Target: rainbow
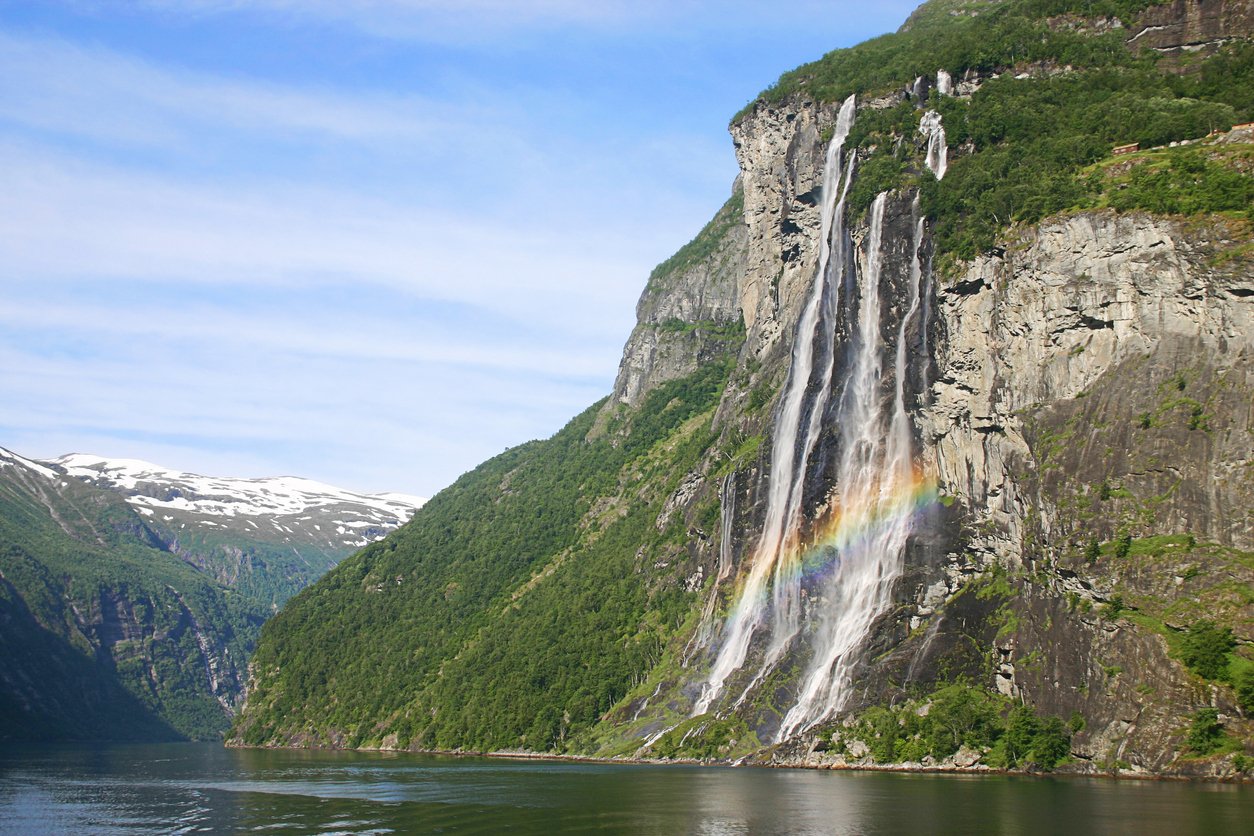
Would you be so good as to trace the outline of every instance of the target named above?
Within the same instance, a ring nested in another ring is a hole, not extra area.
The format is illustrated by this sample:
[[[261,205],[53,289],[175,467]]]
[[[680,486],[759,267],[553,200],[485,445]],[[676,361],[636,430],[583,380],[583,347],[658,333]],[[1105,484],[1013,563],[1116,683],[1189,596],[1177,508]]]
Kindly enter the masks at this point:
[[[820,578],[836,571],[842,557],[856,555],[864,551],[888,529],[915,518],[938,502],[939,496],[936,478],[919,465],[913,465],[908,479],[893,478],[892,474],[864,494],[843,505],[838,503],[831,505],[818,516],[808,542],[800,542],[797,526],[787,535],[776,558],[776,584],[791,584]],[[754,594],[748,594],[743,576],[731,604],[732,619],[738,619],[751,610],[764,604],[771,594],[771,587],[765,584]]]

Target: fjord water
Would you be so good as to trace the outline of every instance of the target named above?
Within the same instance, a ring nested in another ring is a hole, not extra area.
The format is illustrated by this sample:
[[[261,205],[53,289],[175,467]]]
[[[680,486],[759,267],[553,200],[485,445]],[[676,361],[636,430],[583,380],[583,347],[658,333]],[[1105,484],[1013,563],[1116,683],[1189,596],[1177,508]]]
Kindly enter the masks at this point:
[[[0,750],[0,833],[30,834],[267,833],[498,833],[748,834],[1035,833],[1223,834],[1241,832],[1254,817],[1254,788],[1224,785],[1053,778],[925,775],[583,763],[333,752],[228,750],[213,744],[168,744],[141,746],[50,747]]]

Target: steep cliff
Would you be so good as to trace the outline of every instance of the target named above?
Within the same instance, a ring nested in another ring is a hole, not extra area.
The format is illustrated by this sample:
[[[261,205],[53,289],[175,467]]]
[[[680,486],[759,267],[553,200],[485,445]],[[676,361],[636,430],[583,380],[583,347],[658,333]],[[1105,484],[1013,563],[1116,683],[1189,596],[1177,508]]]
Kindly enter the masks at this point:
[[[536,750],[837,765],[897,762],[968,768],[1070,765],[1068,769],[1227,774],[1244,770],[1252,738],[1254,594],[1251,506],[1251,136],[1241,130],[1205,138],[1254,116],[1246,91],[1254,56],[1240,2],[1196,25],[1190,3],[929,2],[897,33],[790,72],[735,118],[731,130],[741,168],[733,198],[697,239],[651,276],[612,396],[551,440],[527,445],[468,474],[386,542],[368,548],[290,604],[264,631],[237,743]],[[1183,76],[1134,52],[1147,30],[1174,25],[1182,33],[1205,28],[1209,54]],[[1134,140],[1146,150],[1115,159],[1110,148]]]

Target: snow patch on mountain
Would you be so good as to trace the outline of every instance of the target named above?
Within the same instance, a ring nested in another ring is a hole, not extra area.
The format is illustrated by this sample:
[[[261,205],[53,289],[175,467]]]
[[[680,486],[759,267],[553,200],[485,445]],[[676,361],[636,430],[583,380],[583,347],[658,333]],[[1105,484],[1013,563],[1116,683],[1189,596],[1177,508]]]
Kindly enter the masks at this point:
[[[55,479],[59,476],[55,471],[36,462],[25,458],[4,448],[0,448],[0,468],[19,466],[30,470],[46,478]]]
[[[264,478],[211,477],[167,468],[137,459],[113,459],[82,453],[73,453],[40,463],[21,460],[25,465],[52,478],[70,476],[97,487],[106,488],[121,494],[138,513],[151,520],[159,516],[164,523],[176,523],[181,531],[189,524],[204,531],[233,531],[273,542],[291,543],[293,537],[304,544],[342,552],[344,547],[361,547],[384,536],[407,521],[426,499],[401,493],[362,494],[306,478],[288,476]],[[257,519],[274,532],[267,538],[258,526]],[[329,534],[336,529],[338,537]]]
[[[375,511],[379,521],[406,520],[426,501],[422,498],[398,493],[361,494],[309,479],[288,476],[253,479],[205,476],[169,469],[137,459],[108,459],[88,454],[72,453],[53,460],[49,464],[58,465],[66,473],[92,483],[105,483],[116,490],[133,492],[128,498],[135,505],[194,512],[218,516],[289,516],[342,504]]]

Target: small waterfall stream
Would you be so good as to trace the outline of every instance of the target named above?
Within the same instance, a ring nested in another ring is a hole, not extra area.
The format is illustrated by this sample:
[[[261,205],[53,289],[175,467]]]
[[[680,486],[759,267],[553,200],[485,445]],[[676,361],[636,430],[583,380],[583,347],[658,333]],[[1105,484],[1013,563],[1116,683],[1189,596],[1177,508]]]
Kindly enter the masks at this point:
[[[733,559],[734,525],[736,511],[735,502],[735,472],[729,472],[724,477],[720,486],[720,523],[719,564],[715,581],[706,602],[698,629],[685,650],[683,660],[685,666],[689,663],[695,653],[708,646],[716,628],[715,618],[719,597],[719,588],[730,576],[734,568]]]
[[[928,110],[921,119],[919,130],[927,139],[926,165],[931,170],[938,180],[943,179],[948,165],[948,150],[946,137],[942,122],[941,114],[934,110]]]

